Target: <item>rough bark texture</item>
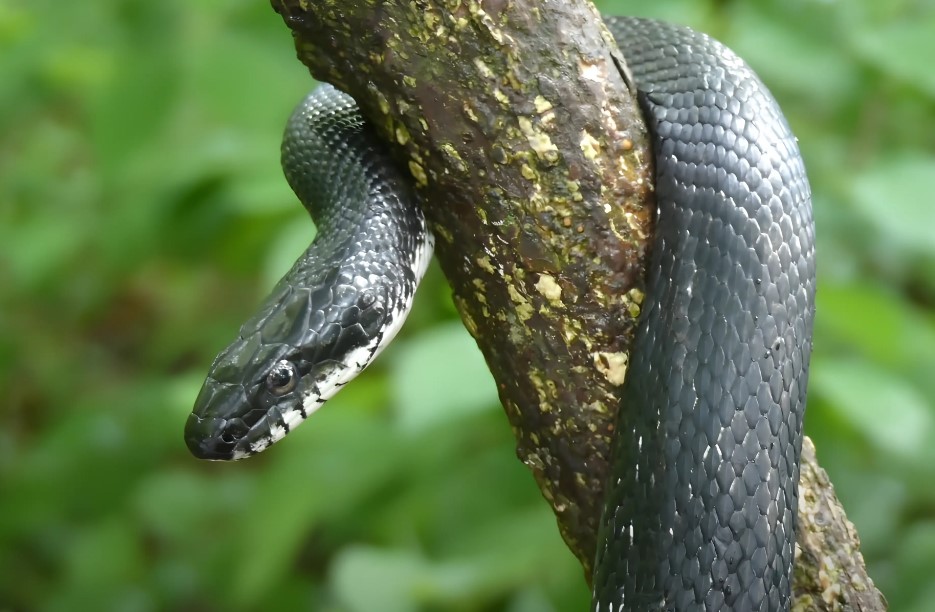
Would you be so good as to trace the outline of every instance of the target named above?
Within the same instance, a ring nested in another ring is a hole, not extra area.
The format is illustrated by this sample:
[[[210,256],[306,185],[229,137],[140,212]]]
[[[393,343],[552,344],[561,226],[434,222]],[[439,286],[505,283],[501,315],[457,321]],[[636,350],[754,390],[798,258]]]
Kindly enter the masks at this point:
[[[854,525],[848,520],[826,472],[818,465],[814,443],[806,437],[803,443],[800,480],[799,505],[799,530],[797,536],[796,563],[794,580],[795,604],[792,612],[842,611],[846,610],[863,611],[887,610],[886,601],[868,576],[860,549],[860,541]]]
[[[557,516],[561,533],[590,576],[619,388],[626,370],[628,348],[642,300],[644,258],[652,231],[652,171],[646,129],[622,74],[620,54],[589,1],[482,0],[271,0],[294,34],[299,57],[316,78],[348,91],[412,175],[438,240],[436,251],[464,323],[478,343],[497,382],[500,396],[517,440],[517,455],[530,469]],[[802,471],[801,548],[796,576],[797,603],[803,610],[884,609],[858,554],[856,534],[835,502],[833,491],[807,442]]]

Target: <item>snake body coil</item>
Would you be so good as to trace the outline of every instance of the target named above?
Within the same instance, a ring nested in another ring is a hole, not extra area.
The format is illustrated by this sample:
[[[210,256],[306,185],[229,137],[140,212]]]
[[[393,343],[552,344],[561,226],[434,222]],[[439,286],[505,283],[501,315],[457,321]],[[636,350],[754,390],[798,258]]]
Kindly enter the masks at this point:
[[[596,601],[637,610],[787,610],[790,600],[802,430],[814,308],[815,271],[810,192],[797,144],[774,99],[755,75],[735,54],[708,37],[680,27],[638,19],[610,19],[607,24],[615,35],[640,90],[639,98],[654,136],[657,214],[646,296],[633,347],[616,430],[613,475],[608,488],[594,580]]]
[[[624,388],[594,575],[593,610],[786,610],[790,606],[800,452],[814,305],[815,271],[810,192],[796,142],[775,101],[753,72],[729,50],[708,37],[684,28],[642,19],[610,18],[606,20],[627,60],[654,140],[657,212],[647,289]],[[283,145],[284,166],[291,185],[316,219],[320,234],[231,346],[218,356],[186,427],[186,440],[195,455],[211,459],[234,459],[258,452],[280,438],[365,366],[401,324],[431,251],[431,238],[402,180],[360,120],[348,98],[328,87],[314,92],[292,116]]]

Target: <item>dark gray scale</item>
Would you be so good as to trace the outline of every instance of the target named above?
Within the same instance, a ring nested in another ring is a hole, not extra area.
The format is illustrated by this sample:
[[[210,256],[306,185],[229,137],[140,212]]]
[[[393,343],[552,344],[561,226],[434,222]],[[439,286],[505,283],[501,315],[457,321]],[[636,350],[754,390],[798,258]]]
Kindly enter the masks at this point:
[[[639,99],[654,138],[657,215],[645,301],[630,358],[613,452],[613,479],[609,484],[595,567],[594,610],[786,610],[790,606],[800,452],[814,309],[815,271],[810,191],[796,141],[772,96],[746,64],[717,41],[685,28],[643,19],[611,18],[606,20],[634,77]]]

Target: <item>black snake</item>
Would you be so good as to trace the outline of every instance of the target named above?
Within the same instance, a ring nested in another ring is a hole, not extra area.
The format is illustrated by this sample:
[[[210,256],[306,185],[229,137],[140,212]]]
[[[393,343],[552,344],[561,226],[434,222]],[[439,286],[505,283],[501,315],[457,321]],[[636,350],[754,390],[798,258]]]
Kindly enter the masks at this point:
[[[606,18],[635,81],[640,104],[653,136],[657,211],[647,290],[625,382],[593,580],[593,610],[786,610],[790,607],[800,452],[814,309],[815,271],[810,191],[796,141],[774,99],[748,66],[720,43],[686,28],[636,18]],[[194,454],[205,459],[236,459],[257,453],[285,435],[367,365],[399,328],[432,252],[432,238],[407,184],[346,95],[323,85],[299,106],[286,127],[282,161],[288,181],[320,227],[317,238],[213,365],[186,426],[185,440]]]

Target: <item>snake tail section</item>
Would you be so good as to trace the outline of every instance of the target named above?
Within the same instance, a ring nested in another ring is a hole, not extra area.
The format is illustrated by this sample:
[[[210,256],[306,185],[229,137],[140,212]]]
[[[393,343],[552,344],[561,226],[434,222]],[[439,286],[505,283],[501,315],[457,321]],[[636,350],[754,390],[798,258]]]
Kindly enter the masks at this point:
[[[815,271],[810,189],[795,139],[775,100],[748,66],[719,42],[683,27],[633,18],[609,18],[607,22],[632,72],[640,102],[653,136],[656,180],[657,216],[646,294],[623,392],[595,568],[593,610],[691,610],[776,611],[789,609],[794,552],[799,464],[814,311]]]
[[[325,84],[308,96],[296,109],[287,124],[282,147],[282,163],[287,180],[316,223],[318,231],[314,241],[273,290],[256,315],[243,325],[237,338],[215,359],[186,425],[185,440],[193,454],[204,459],[239,459],[259,452],[286,435],[369,364],[400,328],[411,306],[414,292],[431,259],[433,240],[407,181],[363,120],[353,99]]]

